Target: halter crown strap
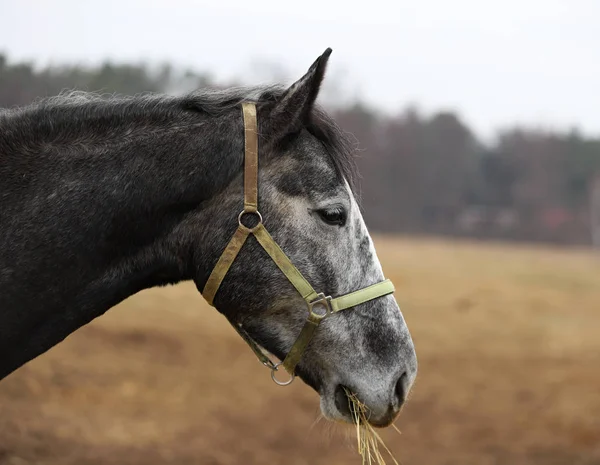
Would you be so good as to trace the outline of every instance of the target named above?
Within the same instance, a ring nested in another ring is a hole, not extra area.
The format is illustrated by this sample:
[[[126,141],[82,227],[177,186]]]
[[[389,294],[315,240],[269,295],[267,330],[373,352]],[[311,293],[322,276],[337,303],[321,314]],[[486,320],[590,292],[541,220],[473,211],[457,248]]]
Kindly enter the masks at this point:
[[[242,105],[244,125],[245,145],[245,153],[244,162],[245,166],[244,173],[244,212],[254,212],[258,211],[258,136],[257,121],[256,106],[251,103],[244,102]]]
[[[272,370],[272,378],[277,384],[284,385],[290,384],[294,378],[295,369],[321,321],[332,314],[389,294],[394,293],[394,287],[390,280],[386,280],[345,295],[334,298],[316,292],[264,227],[258,208],[258,133],[256,107],[253,103],[243,102],[242,108],[245,142],[244,175],[244,208],[238,218],[238,227],[213,269],[204,287],[202,294],[209,304],[213,305],[214,299],[222,282],[250,234],[254,235],[258,242],[306,302],[309,312],[306,322],[295,342],[283,361],[276,364],[265,354],[263,350],[240,325],[229,321],[254,352],[261,362]],[[242,217],[246,214],[257,214],[259,223],[250,229],[242,223]],[[291,376],[288,382],[280,382],[275,377],[275,373],[281,364]]]

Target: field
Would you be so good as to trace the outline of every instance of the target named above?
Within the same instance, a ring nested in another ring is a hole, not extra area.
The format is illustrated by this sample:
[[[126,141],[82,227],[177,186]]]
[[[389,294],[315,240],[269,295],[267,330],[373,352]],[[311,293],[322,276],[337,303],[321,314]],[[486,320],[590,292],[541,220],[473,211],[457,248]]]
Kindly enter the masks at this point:
[[[581,250],[376,237],[376,244],[387,275],[396,283],[398,299],[414,338],[420,365],[418,378],[409,402],[396,424],[403,434],[388,430],[382,435],[403,465],[494,465],[501,464],[600,465],[600,255]],[[187,283],[172,288],[146,291],[129,299],[48,352],[0,382],[0,465],[164,464],[260,464],[313,465],[360,464],[352,430],[319,419],[318,396],[301,382],[279,389],[223,317],[205,304],[193,285]]]

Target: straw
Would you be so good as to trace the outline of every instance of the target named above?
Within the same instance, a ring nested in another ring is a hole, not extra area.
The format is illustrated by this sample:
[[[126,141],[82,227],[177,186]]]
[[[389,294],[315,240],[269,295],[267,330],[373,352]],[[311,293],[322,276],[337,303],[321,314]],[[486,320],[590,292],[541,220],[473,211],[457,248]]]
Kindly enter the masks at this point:
[[[395,465],[400,465],[384,442],[374,428],[368,421],[368,411],[365,405],[351,392],[344,388],[349,401],[349,405],[356,428],[358,453],[362,456],[362,465],[387,465],[379,449],[380,445],[388,453]],[[399,434],[401,432],[393,425],[392,425]]]

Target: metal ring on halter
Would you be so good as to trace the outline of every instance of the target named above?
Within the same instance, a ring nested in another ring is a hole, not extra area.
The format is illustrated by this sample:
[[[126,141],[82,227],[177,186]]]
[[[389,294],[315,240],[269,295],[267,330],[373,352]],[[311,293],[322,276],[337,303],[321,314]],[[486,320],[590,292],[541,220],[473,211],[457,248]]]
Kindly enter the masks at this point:
[[[252,211],[248,211],[246,209],[242,210],[238,216],[238,222],[240,227],[246,229],[249,233],[253,233],[262,225],[263,221],[262,216],[258,210]],[[258,216],[258,222],[254,227],[250,228],[243,224],[241,220],[244,214],[254,214]]]
[[[271,368],[271,375],[272,379],[277,385],[281,386],[285,386],[289,385],[294,381],[295,377],[294,373],[290,375],[290,379],[288,381],[282,382],[276,379],[275,374],[276,370],[277,372],[280,365],[281,366],[283,362],[278,362],[280,363],[275,364],[273,368]]]

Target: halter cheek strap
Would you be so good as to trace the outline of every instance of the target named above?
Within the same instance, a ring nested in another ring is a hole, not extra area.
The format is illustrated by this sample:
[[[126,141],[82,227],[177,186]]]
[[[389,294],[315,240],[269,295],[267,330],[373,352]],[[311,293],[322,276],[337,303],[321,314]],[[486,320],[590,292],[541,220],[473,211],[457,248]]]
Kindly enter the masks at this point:
[[[245,145],[244,172],[244,208],[238,217],[238,227],[216,264],[205,285],[202,294],[209,304],[213,305],[214,298],[222,282],[250,234],[252,234],[306,302],[308,309],[308,317],[300,333],[283,362],[275,363],[264,353],[262,349],[239,324],[232,324],[239,334],[247,343],[262,363],[270,369],[273,380],[280,385],[290,384],[294,380],[296,367],[320,323],[334,313],[395,292],[394,287],[389,279],[335,298],[316,292],[264,227],[262,217],[258,210],[258,138],[256,108],[253,103],[242,103],[244,125]],[[276,380],[275,373],[281,365],[291,377],[287,382]],[[246,215],[254,215],[258,217],[258,223],[252,228],[245,226],[242,221]]]

